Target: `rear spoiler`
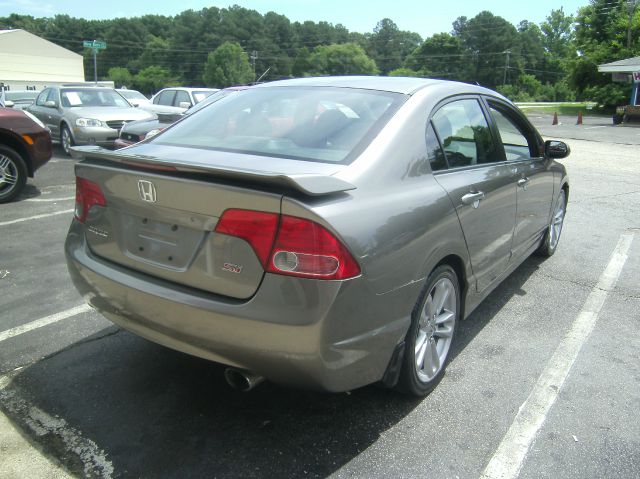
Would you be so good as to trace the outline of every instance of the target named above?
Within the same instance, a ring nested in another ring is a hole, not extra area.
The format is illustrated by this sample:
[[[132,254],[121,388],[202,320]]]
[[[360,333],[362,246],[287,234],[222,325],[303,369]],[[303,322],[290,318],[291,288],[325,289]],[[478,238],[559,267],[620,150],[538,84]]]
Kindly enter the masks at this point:
[[[322,196],[357,189],[353,184],[332,176],[313,174],[296,174],[288,175],[283,173],[224,167],[196,165],[178,160],[168,160],[142,155],[136,155],[128,154],[124,151],[117,151],[108,150],[98,146],[91,145],[89,146],[76,146],[71,148],[72,157],[78,159],[97,159],[150,170],[161,171],[172,171],[204,174],[209,174],[224,178],[259,182],[263,184],[290,188],[310,196]]]

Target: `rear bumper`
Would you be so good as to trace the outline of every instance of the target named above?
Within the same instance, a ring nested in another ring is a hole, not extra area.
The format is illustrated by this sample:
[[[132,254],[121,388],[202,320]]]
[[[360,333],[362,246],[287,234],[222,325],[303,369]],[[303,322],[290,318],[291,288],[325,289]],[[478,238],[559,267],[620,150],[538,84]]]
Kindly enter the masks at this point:
[[[343,282],[306,280],[270,274],[266,274],[256,294],[247,301],[238,301],[184,287],[150,277],[96,258],[85,243],[82,225],[73,221],[65,246],[69,272],[75,286],[89,304],[114,323],[136,334],[173,349],[228,365],[250,370],[282,385],[337,392],[354,389],[380,380],[384,375],[395,347],[405,336],[413,303],[406,303],[407,287],[382,296],[367,292],[366,282],[361,278]]]

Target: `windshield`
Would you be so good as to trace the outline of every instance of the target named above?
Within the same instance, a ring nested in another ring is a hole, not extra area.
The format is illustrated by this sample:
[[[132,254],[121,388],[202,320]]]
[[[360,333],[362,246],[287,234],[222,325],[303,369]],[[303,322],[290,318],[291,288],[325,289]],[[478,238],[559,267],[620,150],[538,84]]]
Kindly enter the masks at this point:
[[[133,90],[119,90],[118,93],[119,93],[123,96],[128,99],[138,99],[145,100],[147,99],[144,95],[137,91]]]
[[[365,147],[407,97],[401,94],[368,90],[337,88],[266,87],[243,90],[223,98],[194,115],[190,115],[152,141],[161,144],[190,147],[323,162],[348,163]]]
[[[114,90],[103,89],[66,89],[61,91],[61,99],[63,107],[131,107],[131,105],[119,94]]]

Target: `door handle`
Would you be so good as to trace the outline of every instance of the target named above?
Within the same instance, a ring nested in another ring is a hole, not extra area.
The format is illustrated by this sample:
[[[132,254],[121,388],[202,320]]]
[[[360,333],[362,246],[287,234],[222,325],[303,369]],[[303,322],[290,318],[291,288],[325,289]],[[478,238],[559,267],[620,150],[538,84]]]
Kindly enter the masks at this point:
[[[528,177],[524,177],[519,180],[518,179],[517,185],[523,188],[525,190],[530,180]]]
[[[461,199],[462,203],[468,205],[472,205],[476,209],[479,205],[480,200],[485,199],[485,194],[481,191],[476,192],[471,192],[464,195]]]

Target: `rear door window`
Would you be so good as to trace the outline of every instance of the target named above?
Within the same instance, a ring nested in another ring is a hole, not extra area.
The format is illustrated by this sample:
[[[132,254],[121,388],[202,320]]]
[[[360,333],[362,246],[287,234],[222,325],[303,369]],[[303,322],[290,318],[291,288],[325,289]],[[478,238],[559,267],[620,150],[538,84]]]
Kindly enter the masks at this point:
[[[177,92],[176,90],[175,100],[174,98],[173,106],[179,107],[181,102],[185,102],[190,104],[191,106],[191,100],[188,93],[187,92],[182,90],[178,90]]]
[[[501,155],[497,154],[489,126],[478,100],[474,99],[461,99],[446,104],[433,115],[432,122],[444,149],[447,162],[450,168],[473,166],[479,164],[496,162],[502,160]]]
[[[158,95],[154,100],[154,104],[169,106],[173,106],[173,102],[176,92],[175,90],[165,90]]]

